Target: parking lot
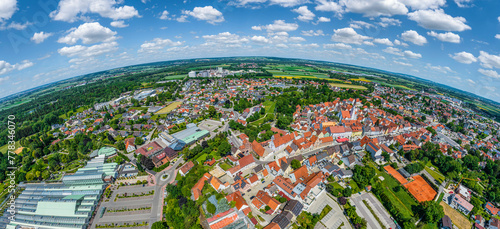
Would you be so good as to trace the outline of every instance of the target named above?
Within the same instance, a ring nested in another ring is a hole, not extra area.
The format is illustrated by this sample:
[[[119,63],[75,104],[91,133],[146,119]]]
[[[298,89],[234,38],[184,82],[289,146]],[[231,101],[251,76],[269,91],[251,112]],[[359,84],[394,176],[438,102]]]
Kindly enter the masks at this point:
[[[95,229],[97,225],[109,224],[113,223],[116,225],[120,225],[126,223],[132,224],[135,223],[141,223],[144,221],[150,223],[151,215],[151,209],[148,209],[136,211],[112,212],[105,212],[100,218],[101,212],[104,207],[108,210],[133,209],[140,208],[151,208],[153,204],[153,195],[139,197],[125,198],[118,198],[114,201],[116,196],[120,194],[120,195],[125,193],[130,194],[134,193],[139,194],[143,192],[146,193],[154,189],[154,186],[132,185],[134,186],[122,186],[118,189],[114,189],[110,199],[107,203],[102,201],[96,212],[96,215],[92,224],[91,229]],[[151,224],[147,226],[133,227],[126,227],[128,228],[143,229],[150,228]]]
[[[321,221],[321,223],[316,224],[315,228],[320,229],[318,228],[337,229],[343,223],[342,229],[350,229],[352,228],[349,223],[343,212],[337,202],[332,199],[333,197],[324,190],[316,199],[311,205],[307,211],[313,213],[320,214],[323,209],[328,204],[332,209]]]
[[[356,211],[359,216],[367,220],[367,229],[376,229],[381,228],[379,223],[363,201],[364,200],[369,204],[371,208],[380,220],[384,226],[384,228],[396,228],[396,225],[389,214],[378,200],[374,197],[372,193],[362,193],[360,194],[356,193],[350,197],[351,204],[356,207]]]

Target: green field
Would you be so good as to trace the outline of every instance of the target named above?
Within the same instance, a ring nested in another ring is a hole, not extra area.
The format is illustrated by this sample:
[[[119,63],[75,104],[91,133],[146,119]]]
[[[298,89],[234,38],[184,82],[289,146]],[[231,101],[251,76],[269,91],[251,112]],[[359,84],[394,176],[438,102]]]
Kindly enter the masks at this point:
[[[183,75],[173,75],[167,76],[164,78],[168,80],[179,79],[183,79],[187,77],[187,75],[185,74],[181,74]]]
[[[430,175],[440,183],[444,182],[445,178],[442,174],[434,170],[433,170],[427,166],[426,165],[425,169]]]
[[[169,106],[163,108],[154,114],[159,114],[157,115],[163,114],[167,114],[169,113],[176,108],[177,108],[177,106],[182,104],[182,102],[172,102],[172,103],[168,105]]]
[[[394,192],[393,188],[400,185],[396,179],[386,173],[380,174],[384,177],[384,181],[382,181],[384,187],[384,191],[391,201],[392,204],[398,209],[400,209],[401,214],[403,214],[407,217],[412,217],[414,214],[411,209],[415,206],[418,206],[418,204],[408,192],[402,186],[398,192]]]
[[[333,86],[341,88],[346,88],[355,89],[366,90],[367,88],[363,86],[357,85],[344,84],[336,83],[330,83],[331,86]]]
[[[261,118],[251,123],[252,124],[257,126],[262,124],[264,121],[266,115],[267,117],[267,114],[273,114],[275,109],[275,102],[267,100],[267,101],[264,102],[263,105],[265,108],[265,115],[263,116],[261,116]]]
[[[8,144],[5,145],[1,147],[0,148],[0,153],[4,153],[3,154],[7,153],[8,149]],[[15,143],[15,147],[17,150],[20,146],[21,148],[19,141],[16,141]]]
[[[225,171],[231,168],[233,166],[230,166],[230,165],[226,163],[222,163],[221,165],[220,163],[220,168],[224,170]]]
[[[83,112],[85,109],[85,107],[81,106],[83,107],[80,107],[75,110],[77,111],[72,113],[74,114],[79,113],[79,112]],[[63,114],[63,115],[58,116],[63,119],[67,119],[70,117],[67,117],[67,114]]]

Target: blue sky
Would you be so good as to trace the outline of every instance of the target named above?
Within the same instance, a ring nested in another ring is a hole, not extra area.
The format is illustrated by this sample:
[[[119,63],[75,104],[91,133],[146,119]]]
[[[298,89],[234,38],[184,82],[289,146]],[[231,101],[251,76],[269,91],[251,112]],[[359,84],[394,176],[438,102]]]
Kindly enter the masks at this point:
[[[277,0],[187,0],[183,1],[123,0],[50,0],[31,1],[1,0],[0,8],[0,98],[34,87],[83,74],[124,66],[157,61],[191,58],[257,55],[324,60],[359,65],[408,74],[452,86],[500,102],[500,1],[492,0]]]

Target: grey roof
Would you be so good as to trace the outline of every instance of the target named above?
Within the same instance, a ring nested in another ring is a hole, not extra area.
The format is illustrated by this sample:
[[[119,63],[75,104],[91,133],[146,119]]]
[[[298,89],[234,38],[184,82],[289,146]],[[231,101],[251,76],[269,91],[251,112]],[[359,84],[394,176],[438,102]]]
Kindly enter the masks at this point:
[[[303,208],[303,205],[298,201],[293,199],[289,201],[288,202],[284,209],[285,211],[289,211],[290,212],[296,216],[298,216],[301,212]]]
[[[283,229],[287,227],[290,223],[293,217],[293,214],[287,211],[285,211],[281,213],[274,218],[273,219],[271,222],[277,223],[281,229]]]

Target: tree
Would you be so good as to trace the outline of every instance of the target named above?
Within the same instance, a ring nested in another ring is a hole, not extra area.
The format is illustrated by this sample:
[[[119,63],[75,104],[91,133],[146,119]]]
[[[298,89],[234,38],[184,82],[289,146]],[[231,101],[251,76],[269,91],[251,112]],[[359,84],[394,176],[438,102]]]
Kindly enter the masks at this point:
[[[144,144],[144,140],[142,138],[138,137],[136,137],[134,142],[136,143],[134,144],[138,146]]]
[[[294,158],[291,162],[291,166],[293,170],[295,170],[301,167],[301,165],[300,161],[299,161],[295,159]]]
[[[215,112],[217,112],[213,106],[209,106],[208,112],[210,117],[213,118],[215,117],[217,113]]]
[[[153,222],[151,229],[168,229],[168,226],[166,222],[162,221],[158,221],[154,223]]]
[[[153,169],[155,166],[151,159],[143,155],[142,155],[140,160],[142,165],[149,170]]]
[[[443,207],[436,202],[432,201],[427,201],[422,203],[421,208],[422,208],[421,213],[422,213],[424,222],[433,223],[437,222],[439,220],[444,216],[444,212]]]
[[[339,204],[341,205],[345,205],[347,202],[347,198],[343,197],[339,197],[338,200],[339,200]]]
[[[117,144],[117,148],[120,150],[125,150],[125,145],[123,141],[118,141]]]
[[[382,157],[384,157],[384,160],[387,162],[391,161],[390,160],[390,156],[387,152],[383,151],[385,152],[382,152]]]
[[[207,201],[207,211],[212,214],[214,214],[216,212],[216,208],[215,205],[210,202]]]
[[[352,189],[350,188],[345,188],[342,192],[342,194],[346,197],[350,197],[352,194]]]

